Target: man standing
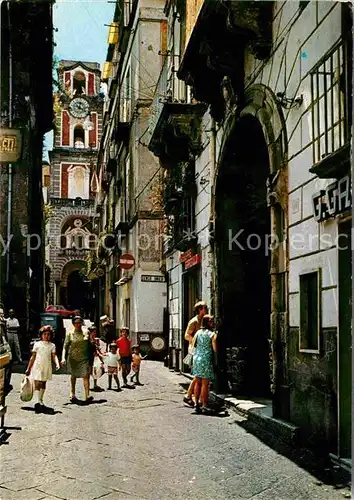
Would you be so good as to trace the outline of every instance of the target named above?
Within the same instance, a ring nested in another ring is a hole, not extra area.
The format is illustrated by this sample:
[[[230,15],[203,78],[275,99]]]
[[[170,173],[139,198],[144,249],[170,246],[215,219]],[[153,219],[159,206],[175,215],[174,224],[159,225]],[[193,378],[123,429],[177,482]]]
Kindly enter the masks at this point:
[[[116,341],[117,340],[116,335],[116,331],[114,321],[108,317],[107,318],[106,320],[102,325],[104,331],[104,335],[106,344],[106,351],[109,352],[109,347],[111,343]]]
[[[20,325],[18,319],[14,317],[15,313],[14,310],[10,308],[9,313],[9,318],[6,319],[6,333],[8,342],[10,346],[12,352],[12,356],[16,355],[16,357],[21,364],[22,362],[22,358],[20,346],[19,341],[19,331]]]
[[[195,316],[190,320],[187,326],[185,334],[185,338],[189,343],[189,350],[191,348],[194,336],[201,327],[202,319],[208,312],[208,308],[205,302],[201,301],[195,304],[194,308],[194,312]],[[194,403],[192,397],[193,396],[196,382],[196,378],[193,378],[192,382],[191,382],[187,393],[183,399],[183,402],[190,407],[194,407]]]

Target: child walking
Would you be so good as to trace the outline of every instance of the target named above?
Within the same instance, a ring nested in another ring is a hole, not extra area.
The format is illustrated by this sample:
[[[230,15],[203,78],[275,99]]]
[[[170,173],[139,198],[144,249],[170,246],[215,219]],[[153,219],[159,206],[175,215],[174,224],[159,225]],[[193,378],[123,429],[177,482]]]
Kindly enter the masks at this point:
[[[114,342],[110,346],[110,352],[105,355],[108,373],[108,390],[112,390],[112,380],[113,376],[117,386],[117,391],[121,391],[120,385],[118,377],[118,372],[121,368],[120,360],[120,356],[117,350],[117,346]]]
[[[131,370],[132,352],[131,347],[131,341],[129,338],[129,328],[125,327],[122,327],[120,336],[116,342],[118,348],[121,361],[122,372],[123,382],[123,387],[126,388],[133,388],[127,384],[127,379],[129,374]]]
[[[97,328],[94,324],[88,327],[88,331],[90,332],[92,343],[92,356],[91,360],[92,366],[92,376],[94,385],[92,391],[99,392],[105,390],[98,386],[98,380],[104,372],[103,366],[104,360],[104,354],[103,352],[104,344],[97,336]]]
[[[45,325],[39,330],[41,340],[35,342],[30,360],[26,372],[26,377],[31,375],[34,382],[34,393],[36,402],[34,408],[36,413],[45,412],[46,408],[43,402],[43,399],[46,388],[46,381],[52,379],[52,362],[54,362],[58,371],[61,368],[57,357],[55,344],[51,342],[53,334],[53,328],[49,325]]]
[[[143,386],[145,384],[140,383],[139,377],[141,361],[146,358],[147,355],[143,357],[141,356],[140,349],[139,345],[136,345],[132,346],[132,371],[134,372],[132,376],[131,377],[131,382],[133,382],[134,378],[135,380],[134,386],[135,385]]]

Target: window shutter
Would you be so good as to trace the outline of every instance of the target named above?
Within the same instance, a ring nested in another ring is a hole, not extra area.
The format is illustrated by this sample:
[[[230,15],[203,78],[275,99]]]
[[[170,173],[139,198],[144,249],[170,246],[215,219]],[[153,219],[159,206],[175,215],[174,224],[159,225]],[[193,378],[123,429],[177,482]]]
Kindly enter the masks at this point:
[[[63,110],[62,113],[62,146],[69,146],[70,144],[69,131],[70,133],[70,119],[69,115],[67,111]]]
[[[68,169],[70,166],[70,164],[63,163],[61,166],[61,197],[63,198],[67,198],[68,196]]]
[[[65,82],[64,83],[66,91],[71,89],[71,73],[69,72],[65,72],[64,77]]]
[[[89,133],[89,146],[96,147],[97,147],[97,113],[91,113],[91,117],[90,119],[94,126],[93,130],[90,130]]]
[[[91,96],[95,94],[95,83],[94,79],[95,75],[93,73],[89,73],[88,76],[88,95]]]

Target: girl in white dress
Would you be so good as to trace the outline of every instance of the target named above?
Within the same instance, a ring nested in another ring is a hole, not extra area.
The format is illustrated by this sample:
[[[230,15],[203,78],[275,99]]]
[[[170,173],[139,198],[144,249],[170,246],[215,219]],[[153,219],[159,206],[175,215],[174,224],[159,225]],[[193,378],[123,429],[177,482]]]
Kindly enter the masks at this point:
[[[36,413],[46,410],[43,402],[43,398],[46,387],[46,381],[52,379],[52,362],[54,362],[58,371],[61,368],[57,357],[55,344],[51,342],[53,334],[53,330],[50,325],[46,325],[40,328],[40,334],[41,340],[36,342],[33,347],[32,355],[30,359],[26,373],[26,377],[31,375],[34,381],[35,409]]]

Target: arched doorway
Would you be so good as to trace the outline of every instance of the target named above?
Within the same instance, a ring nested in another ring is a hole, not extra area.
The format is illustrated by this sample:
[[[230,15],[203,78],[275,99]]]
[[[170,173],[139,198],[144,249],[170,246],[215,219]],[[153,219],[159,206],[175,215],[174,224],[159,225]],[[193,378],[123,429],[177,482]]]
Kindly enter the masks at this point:
[[[216,309],[218,320],[219,365],[223,367],[220,390],[227,390],[231,385],[232,392],[243,395],[270,396],[271,384],[281,386],[285,379],[285,343],[287,329],[286,310],[286,249],[285,245],[287,189],[284,172],[285,128],[275,100],[267,88],[255,85],[246,96],[246,105],[239,115],[231,114],[225,122],[224,137],[218,164],[214,194],[214,208],[215,240],[214,253],[216,268]]]
[[[84,271],[86,267],[86,262],[82,260],[73,260],[66,263],[62,271],[62,276],[60,292],[61,304],[71,310],[79,309],[87,317],[91,316],[93,300],[93,292],[90,281],[86,279]]]
[[[270,269],[270,258],[266,247],[267,237],[270,233],[270,215],[267,205],[266,183],[269,172],[269,161],[267,148],[260,124],[255,118],[249,116],[238,121],[229,137],[217,182],[216,199],[216,234],[218,254],[219,299],[222,316],[222,326],[225,348],[239,348],[231,350],[230,355],[243,363],[245,370],[243,374],[239,364],[231,382],[247,390],[247,394],[267,395],[270,391],[269,351],[271,300]]]
[[[73,310],[78,309],[84,312],[85,317],[88,317],[90,313],[90,297],[91,295],[90,282],[83,277],[82,273],[78,270],[76,270],[71,272],[68,276],[67,285],[67,297],[68,307]]]

